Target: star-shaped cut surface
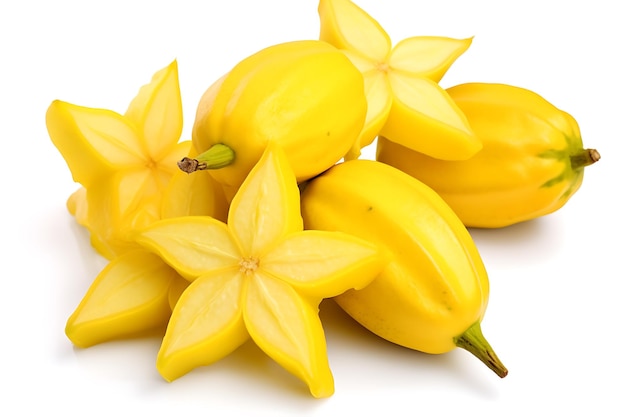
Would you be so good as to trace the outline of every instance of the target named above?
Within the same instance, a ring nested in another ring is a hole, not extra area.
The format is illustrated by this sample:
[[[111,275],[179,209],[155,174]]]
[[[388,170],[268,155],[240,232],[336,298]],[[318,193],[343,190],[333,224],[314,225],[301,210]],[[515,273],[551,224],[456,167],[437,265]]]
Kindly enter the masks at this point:
[[[250,338],[269,356],[287,370],[305,382],[314,397],[328,397],[334,392],[334,383],[327,359],[325,338],[318,312],[320,300],[340,294],[351,288],[361,288],[370,283],[380,272],[386,263],[386,256],[374,245],[344,233],[304,230],[300,210],[299,191],[295,176],[282,149],[271,143],[233,198],[226,224],[208,216],[188,216],[158,221],[138,234],[137,241],[156,253],[183,276],[192,282],[184,291],[175,306],[157,359],[157,368],[164,378],[171,381],[200,366],[208,365],[226,356]]]
[[[49,106],[46,116],[46,122],[50,138],[62,155],[70,169],[74,180],[83,186],[68,199],[68,207],[79,223],[89,229],[93,246],[105,257],[112,259],[126,251],[138,247],[128,237],[128,233],[134,229],[143,227],[161,217],[162,194],[177,169],[177,161],[189,153],[191,141],[179,142],[182,129],[182,108],[178,78],[177,62],[173,61],[170,65],[157,72],[149,84],[142,87],[123,115],[110,110],[84,107],[57,100]]]
[[[83,348],[118,339],[133,337],[154,329],[164,329],[171,315],[172,306],[176,303],[181,289],[188,285],[187,281],[156,255],[141,248],[126,252],[109,262],[92,283],[81,301],[66,323],[65,333],[75,346]]]
[[[399,42],[393,47],[389,36],[379,23],[350,0],[320,0],[318,9],[320,18],[320,38],[343,51],[364,76],[368,107],[365,125],[359,139],[345,158],[352,159],[359,157],[362,148],[372,143],[379,134],[392,141],[435,158],[449,160],[467,159],[475,154],[482,146],[470,127],[463,113],[438,83],[454,61],[468,49],[473,39],[455,39],[443,37],[425,36],[410,37]]]

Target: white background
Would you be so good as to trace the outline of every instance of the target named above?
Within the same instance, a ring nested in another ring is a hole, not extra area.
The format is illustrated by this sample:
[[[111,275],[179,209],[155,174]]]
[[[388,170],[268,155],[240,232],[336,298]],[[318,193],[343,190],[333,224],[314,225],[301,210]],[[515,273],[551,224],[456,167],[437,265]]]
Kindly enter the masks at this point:
[[[334,397],[315,401],[301,383],[269,360],[254,345],[247,345],[215,365],[197,370],[170,384],[161,379],[154,366],[159,337],[105,344],[84,350],[74,349],[64,334],[65,322],[104,263],[89,247],[87,237],[65,210],[65,200],[76,187],[65,164],[46,134],[44,111],[53,99],[124,112],[140,86],[148,82],[155,71],[178,59],[185,120],[183,138],[188,139],[198,99],[208,85],[244,57],[264,47],[284,41],[318,38],[317,0],[147,1],[25,1],[0,4],[0,137],[2,194],[1,217],[2,283],[0,309],[0,375],[4,383],[0,403],[1,415],[29,415],[40,408],[63,415],[167,415],[330,416],[347,414],[450,416],[476,412],[484,416],[519,415],[623,415],[624,378],[625,281],[624,160],[626,149],[625,27],[621,5],[616,1],[528,0],[521,2],[442,0],[438,1],[360,0],[356,2],[381,23],[395,42],[413,35],[475,36],[472,46],[451,68],[440,84],[445,87],[468,81],[504,82],[532,89],[578,119],[586,146],[598,148],[603,160],[587,169],[583,187],[561,211],[538,220],[499,230],[471,230],[490,274],[492,293],[482,329],[511,373],[501,380],[464,350],[433,356],[399,348],[366,332],[325,301],[321,315],[327,332],[329,358],[337,386]]]

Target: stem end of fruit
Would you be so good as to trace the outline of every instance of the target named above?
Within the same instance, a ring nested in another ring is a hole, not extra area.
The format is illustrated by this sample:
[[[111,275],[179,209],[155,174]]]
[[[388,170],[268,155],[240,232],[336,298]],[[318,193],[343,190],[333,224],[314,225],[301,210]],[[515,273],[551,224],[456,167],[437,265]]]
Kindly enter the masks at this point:
[[[455,345],[468,351],[476,357],[501,378],[508,376],[508,371],[485,338],[482,333],[480,322],[477,322],[471,326],[462,334],[454,339]]]
[[[217,169],[225,167],[233,163],[235,159],[235,153],[231,148],[223,144],[219,143],[214,145],[213,145],[207,150],[199,155],[195,158],[183,157],[177,164],[180,170],[189,174],[201,170]]]
[[[180,170],[189,174],[194,172],[198,170],[199,162],[195,159],[194,159],[187,157],[183,157],[177,164]]]
[[[583,149],[581,152],[570,156],[571,164],[573,170],[579,169],[593,164],[599,161],[601,157],[599,152],[595,149]]]

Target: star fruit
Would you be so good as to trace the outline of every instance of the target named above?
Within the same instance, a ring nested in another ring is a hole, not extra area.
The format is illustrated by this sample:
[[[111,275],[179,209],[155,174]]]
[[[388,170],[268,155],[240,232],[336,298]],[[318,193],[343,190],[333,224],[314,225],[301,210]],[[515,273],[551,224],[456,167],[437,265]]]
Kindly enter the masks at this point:
[[[123,115],[110,110],[84,107],[57,100],[50,105],[46,114],[46,122],[50,138],[62,155],[71,171],[73,179],[82,186],[68,200],[68,208],[78,222],[89,230],[92,244],[104,257],[111,259],[124,252],[139,246],[127,237],[132,229],[144,227],[161,217],[163,191],[167,188],[171,178],[177,171],[177,161],[188,154],[191,148],[191,141],[179,142],[182,129],[182,108],[178,78],[177,61],[173,62],[166,67],[155,73],[150,83],[142,87]]]
[[[166,380],[172,381],[200,366],[208,365],[221,359],[250,339],[263,351],[285,369],[306,383],[313,397],[328,397],[334,393],[334,380],[328,364],[325,338],[318,312],[321,299],[333,297],[351,288],[363,288],[380,273],[388,258],[379,249],[370,243],[344,233],[303,230],[298,185],[285,153],[279,145],[268,141],[268,146],[232,199],[226,224],[209,216],[187,216],[157,221],[138,233],[136,240],[154,252],[192,283],[184,289],[174,308],[157,357],[157,369]]]
[[[155,329],[164,329],[171,315],[171,309],[178,297],[181,288],[189,283],[156,255],[140,248],[126,252],[109,262],[105,268],[98,274],[81,301],[66,323],[65,333],[75,346],[83,348],[118,339],[133,337]]]
[[[192,131],[192,140],[196,149],[202,152],[196,160],[181,160],[180,169],[190,173],[200,169],[210,169],[210,173],[228,192],[231,198],[261,155],[268,141],[276,142],[285,150],[298,181],[305,181],[326,170],[343,158],[358,137],[364,123],[367,106],[362,75],[346,56],[336,48],[321,40],[297,40],[270,45],[244,58],[210,86],[200,98]]]
[[[468,159],[481,149],[481,143],[472,130],[464,114],[438,83],[456,59],[469,48],[472,39],[455,39],[443,37],[421,36],[407,38],[393,46],[389,36],[377,21],[350,0],[320,0],[318,10],[320,18],[320,39],[329,43],[342,50],[364,76],[368,108],[365,125],[358,140],[347,155],[345,159],[353,159],[359,156],[362,148],[372,143],[379,134],[394,142],[437,159],[452,160]]]
[[[164,329],[179,295],[189,283],[158,257],[135,243],[121,238],[124,221],[129,221],[128,229],[159,218],[198,214],[226,218],[227,206],[221,187],[206,173],[190,176],[171,168],[181,152],[197,153],[188,143],[177,144],[182,124],[176,61],[154,75],[150,84],[142,88],[124,116],[106,110],[90,109],[56,101],[48,109],[47,122],[51,137],[68,163],[75,179],[83,185],[67,199],[67,207],[78,223],[91,231],[93,245],[111,261],[97,276],[66,324],[65,333],[75,346],[84,348],[112,340],[136,336],[157,328]],[[125,189],[117,183],[142,179],[135,190],[140,194],[133,196],[133,187],[129,187],[126,196],[119,193]],[[116,177],[111,188],[107,177]],[[118,203],[126,207],[127,211],[117,208]]]

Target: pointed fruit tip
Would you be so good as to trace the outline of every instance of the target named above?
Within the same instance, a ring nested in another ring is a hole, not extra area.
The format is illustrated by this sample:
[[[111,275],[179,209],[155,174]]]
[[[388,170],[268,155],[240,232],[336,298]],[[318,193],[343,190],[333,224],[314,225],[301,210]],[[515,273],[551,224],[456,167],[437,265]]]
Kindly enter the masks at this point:
[[[508,376],[508,370],[501,361],[483,335],[480,325],[480,322],[477,322],[471,326],[462,334],[454,339],[454,342],[456,346],[466,350],[476,357],[501,378]]]

